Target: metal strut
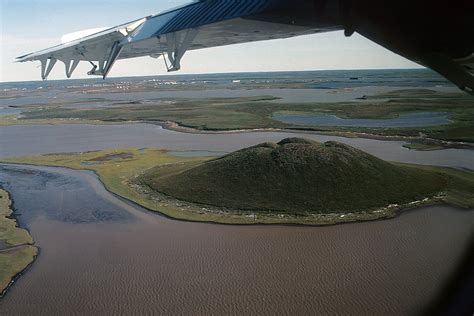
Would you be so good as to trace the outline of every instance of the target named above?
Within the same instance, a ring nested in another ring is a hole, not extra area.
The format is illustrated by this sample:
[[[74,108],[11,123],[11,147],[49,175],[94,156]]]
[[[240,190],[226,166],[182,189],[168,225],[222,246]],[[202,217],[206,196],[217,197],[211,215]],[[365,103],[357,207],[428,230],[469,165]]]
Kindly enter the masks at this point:
[[[96,74],[96,70],[98,66],[93,63],[93,62],[89,60],[89,62],[92,66],[92,69],[86,74],[90,75],[94,75]]]
[[[109,53],[106,59],[103,59],[98,61],[98,65],[95,65],[93,62],[89,61],[93,67],[88,73],[88,75],[100,75],[105,79],[110,71],[113,65],[118,58],[123,48],[119,43],[119,41],[116,41],[111,48]],[[99,68],[99,70],[96,69]]]
[[[163,49],[162,55],[165,61],[165,65],[168,72],[176,71],[180,69],[180,62],[187,50],[194,40],[198,32],[197,28],[188,29],[184,34],[178,32],[170,33],[165,35],[167,48],[166,54]],[[159,36],[160,45],[161,47],[161,39]]]
[[[344,32],[344,36],[348,37],[352,36],[355,31],[352,15],[352,8],[353,4],[352,1],[354,0],[340,0],[339,2],[342,20],[343,20]]]
[[[119,41],[115,42],[111,49],[111,51],[107,60],[105,67],[103,71],[103,79],[105,79],[110,71],[113,65],[118,58],[123,48],[123,46],[119,45]]]
[[[49,57],[49,58],[41,60],[41,76],[43,80],[46,80],[47,78],[54,66],[57,61],[57,59],[53,57]]]
[[[70,78],[72,74],[78,65],[80,61],[81,60],[69,60],[68,62],[64,61],[66,74],[67,78]]]

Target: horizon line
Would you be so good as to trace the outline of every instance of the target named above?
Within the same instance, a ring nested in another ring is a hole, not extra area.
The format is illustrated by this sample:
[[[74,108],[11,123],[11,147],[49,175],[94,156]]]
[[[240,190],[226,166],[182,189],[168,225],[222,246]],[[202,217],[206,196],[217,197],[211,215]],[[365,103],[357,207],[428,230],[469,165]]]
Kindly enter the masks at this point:
[[[174,74],[164,73],[166,74],[146,75],[115,76],[111,76],[105,79],[98,77],[70,78],[45,80],[38,79],[40,80],[7,81],[0,81],[0,84],[10,83],[43,82],[69,81],[86,80],[102,80],[102,82],[107,82],[108,79],[119,79],[136,78],[159,77],[174,77],[200,75],[231,74],[254,73],[280,73],[303,72],[312,72],[335,71],[357,71],[370,70],[374,71],[379,70],[423,70],[434,71],[422,66],[417,67],[405,68],[362,68],[340,69],[321,69],[299,70],[281,70],[259,71],[252,71],[212,72],[207,73],[205,72]]]

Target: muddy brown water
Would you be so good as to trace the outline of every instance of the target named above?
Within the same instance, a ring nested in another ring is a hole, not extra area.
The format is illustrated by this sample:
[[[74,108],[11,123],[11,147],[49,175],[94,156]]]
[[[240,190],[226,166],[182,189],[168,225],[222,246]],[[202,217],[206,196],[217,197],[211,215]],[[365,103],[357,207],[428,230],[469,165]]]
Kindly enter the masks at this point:
[[[0,313],[9,314],[183,314],[415,314],[430,302],[453,269],[467,244],[473,229],[474,212],[441,206],[429,207],[405,213],[395,219],[324,227],[259,226],[231,226],[177,221],[168,219],[121,200],[107,192],[92,173],[58,168],[0,165],[0,182],[11,193],[20,223],[29,228],[41,250],[40,255],[30,270],[17,281],[5,298],[0,301]]]

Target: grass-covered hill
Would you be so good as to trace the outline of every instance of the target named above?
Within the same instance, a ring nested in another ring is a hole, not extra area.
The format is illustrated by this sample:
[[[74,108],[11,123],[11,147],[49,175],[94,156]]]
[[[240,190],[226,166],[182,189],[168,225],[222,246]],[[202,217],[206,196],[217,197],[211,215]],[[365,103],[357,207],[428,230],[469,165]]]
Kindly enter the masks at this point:
[[[321,143],[299,138],[289,138],[276,143],[266,143],[240,150],[217,159],[191,164],[160,166],[150,170],[143,178],[147,185],[153,189],[181,200],[241,210],[271,210],[296,214],[302,214],[308,212],[326,213],[364,211],[369,209],[408,202],[434,195],[446,186],[446,178],[438,174],[412,167],[397,165],[387,162],[347,145],[336,142]]]

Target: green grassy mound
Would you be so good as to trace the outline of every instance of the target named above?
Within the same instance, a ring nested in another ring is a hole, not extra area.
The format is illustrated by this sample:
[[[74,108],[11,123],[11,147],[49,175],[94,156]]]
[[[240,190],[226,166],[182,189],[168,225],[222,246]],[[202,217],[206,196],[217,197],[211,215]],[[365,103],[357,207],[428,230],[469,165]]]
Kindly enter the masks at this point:
[[[405,203],[434,195],[446,187],[446,178],[439,174],[412,167],[397,165],[387,162],[347,145],[336,142],[321,143],[299,138],[289,138],[276,143],[266,143],[240,150],[217,159],[197,163],[159,166],[148,171],[143,178],[146,184],[155,190],[185,201],[243,210],[269,210],[297,214],[309,212],[326,213],[363,211],[388,205]]]

